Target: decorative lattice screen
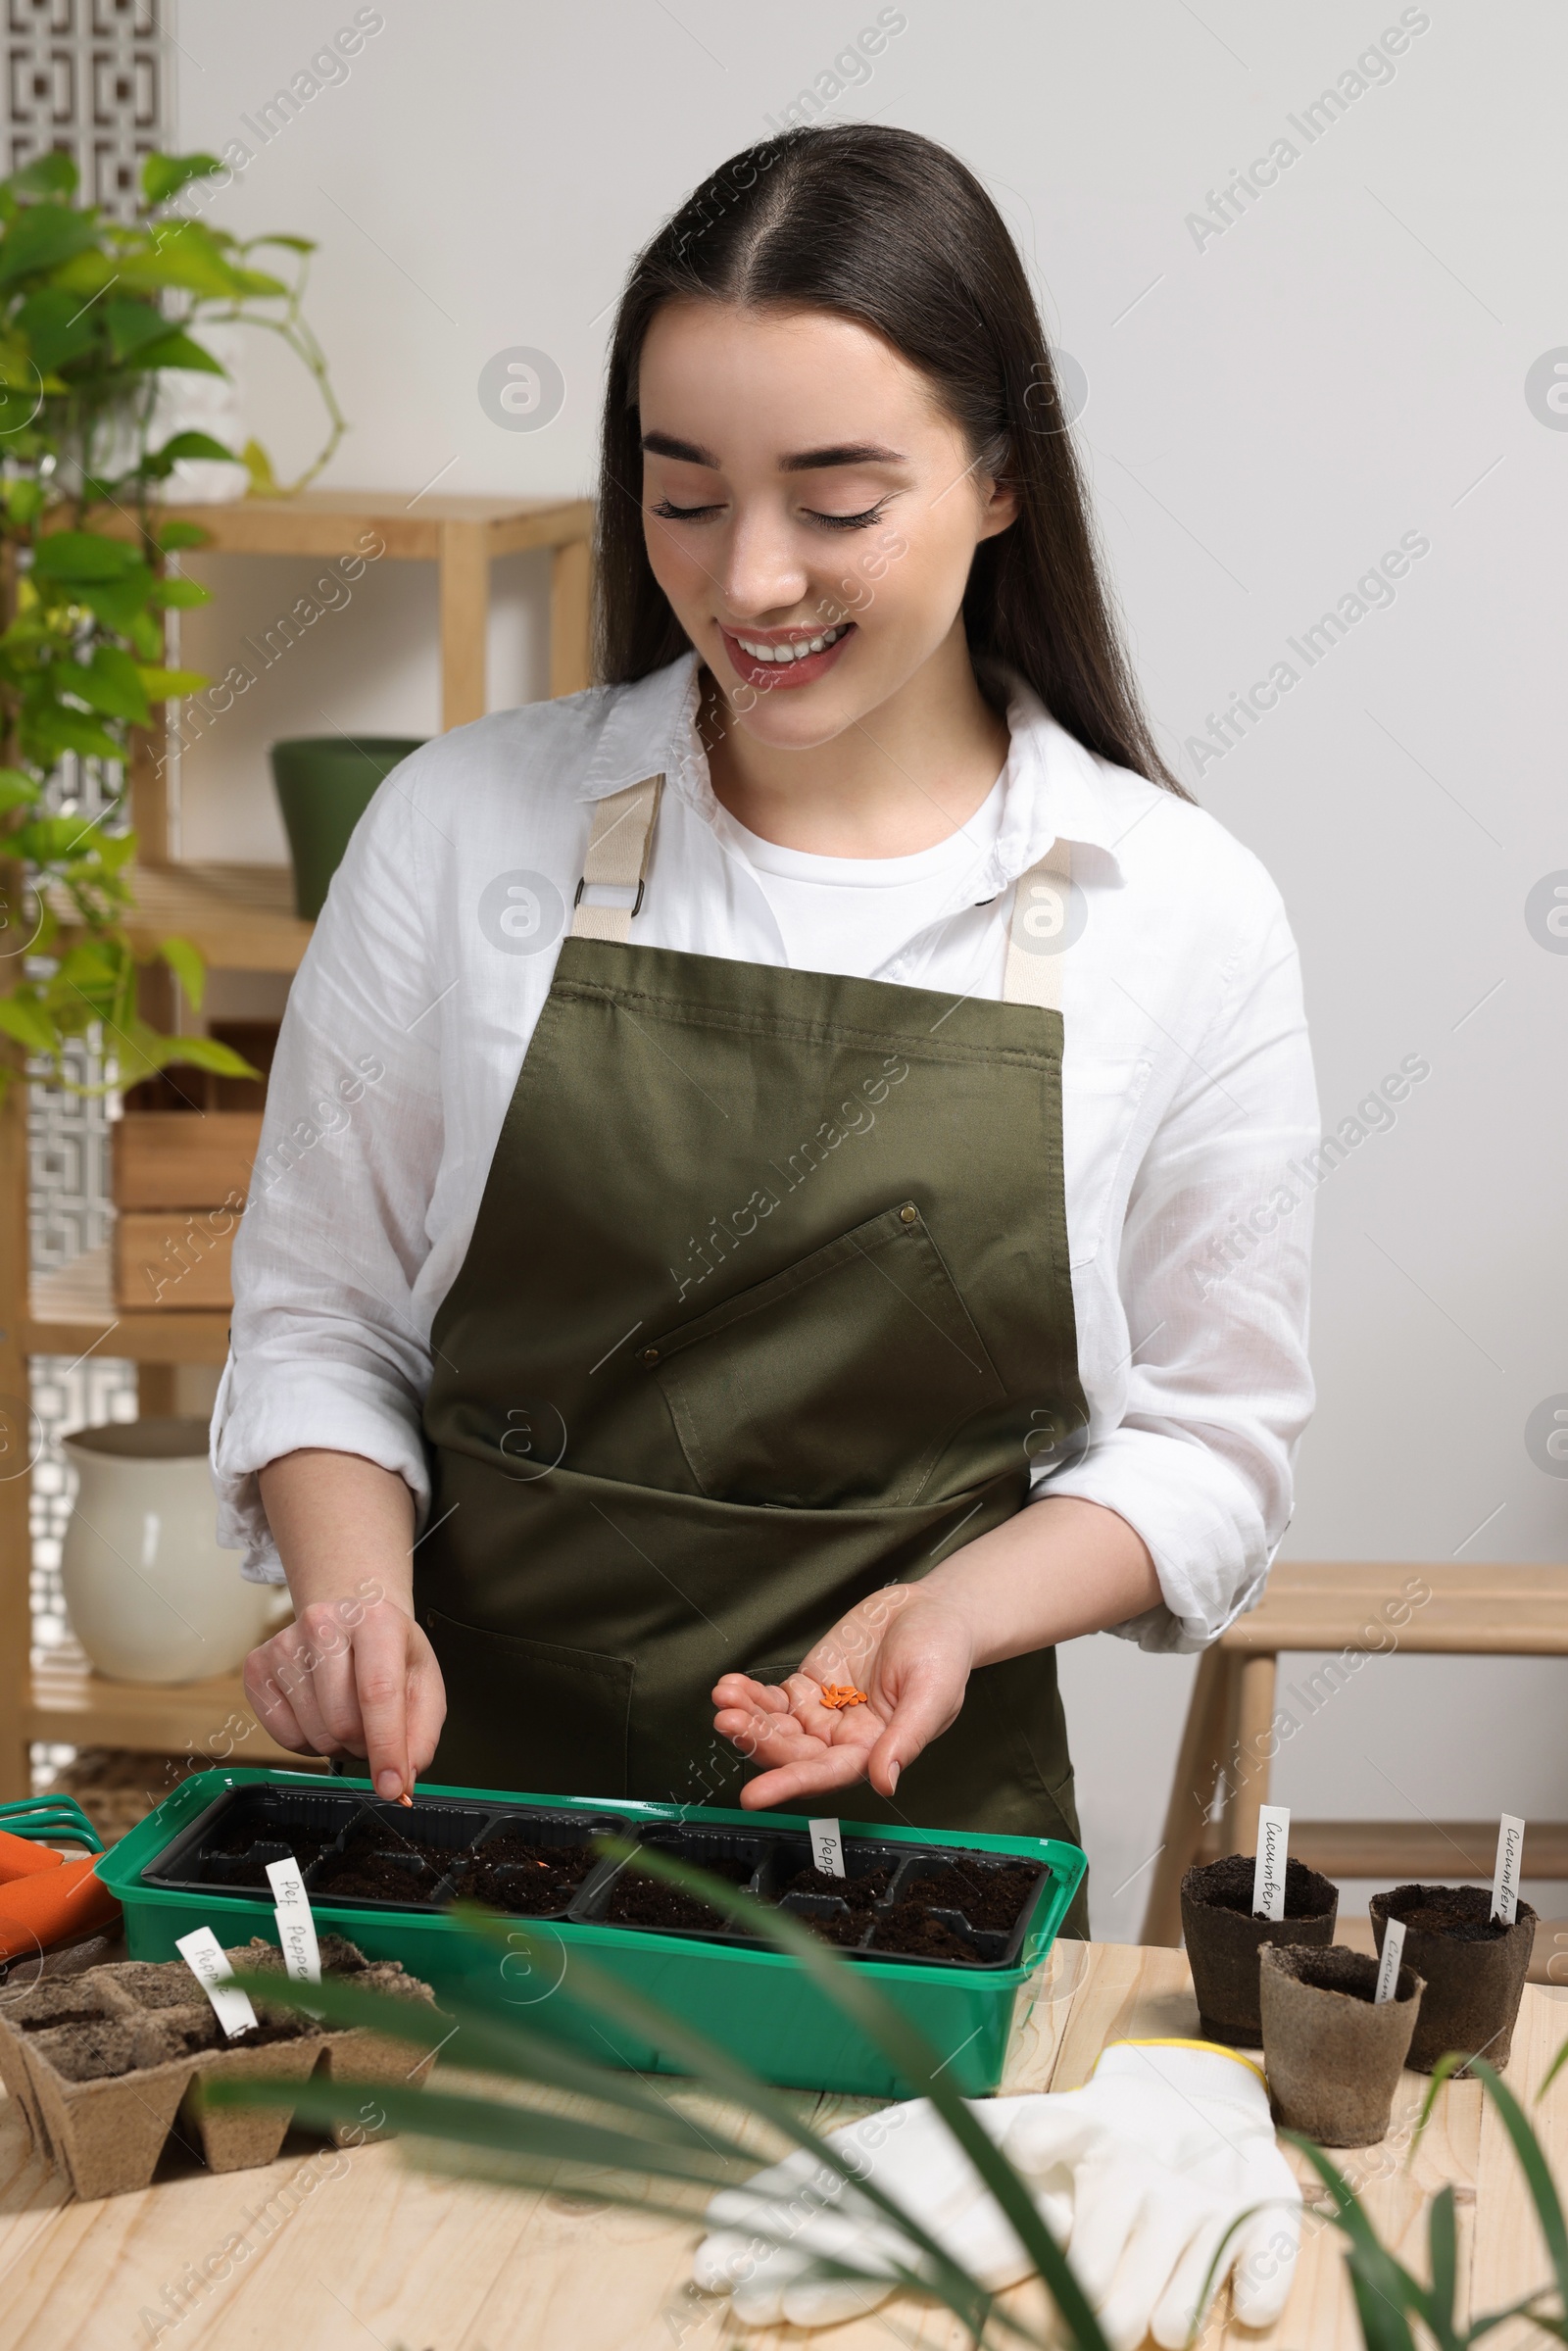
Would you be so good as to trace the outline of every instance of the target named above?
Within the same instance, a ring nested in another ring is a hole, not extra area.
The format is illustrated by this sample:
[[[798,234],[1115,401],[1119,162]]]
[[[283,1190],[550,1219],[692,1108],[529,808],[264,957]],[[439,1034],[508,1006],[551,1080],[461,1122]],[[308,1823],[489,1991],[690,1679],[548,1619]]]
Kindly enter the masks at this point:
[[[141,0],[7,0],[8,138],[10,171],[50,149],[69,151],[78,164],[84,195],[110,211],[129,212],[142,157],[164,143],[169,124],[168,59],[171,9]]]

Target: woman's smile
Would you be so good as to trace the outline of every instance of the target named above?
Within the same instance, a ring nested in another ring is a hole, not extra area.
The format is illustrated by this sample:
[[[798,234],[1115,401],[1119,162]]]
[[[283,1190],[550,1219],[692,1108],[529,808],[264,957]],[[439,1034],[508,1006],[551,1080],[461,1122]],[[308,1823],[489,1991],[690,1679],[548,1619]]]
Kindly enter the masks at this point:
[[[810,685],[835,665],[856,630],[852,621],[816,629],[739,632],[718,624],[731,666],[741,681],[760,691],[771,692]]]

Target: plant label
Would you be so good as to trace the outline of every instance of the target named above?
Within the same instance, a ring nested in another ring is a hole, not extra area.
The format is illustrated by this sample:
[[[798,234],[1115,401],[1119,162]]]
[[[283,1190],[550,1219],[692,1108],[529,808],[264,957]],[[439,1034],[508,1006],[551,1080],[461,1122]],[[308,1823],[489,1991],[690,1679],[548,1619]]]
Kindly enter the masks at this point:
[[[1500,1819],[1494,1881],[1492,1913],[1493,1919],[1508,1927],[1516,1923],[1525,1821],[1517,1816],[1502,1815]]]
[[[231,1983],[233,1971],[212,1928],[203,1926],[176,1939],[176,1947],[205,1991],[222,2029],[230,2038],[257,2028],[258,2020],[248,1995]]]
[[[1390,1917],[1385,1926],[1384,1940],[1374,1996],[1377,2005],[1393,2001],[1396,1997],[1405,1936],[1405,1923]]]
[[[293,1980],[312,1983],[321,1982],[319,1951],[310,1904],[298,1859],[292,1855],[267,1866],[267,1874],[274,1895],[274,1916],[287,1974]]]
[[[846,1876],[841,1830],[838,1819],[809,1819],[808,1826],[813,1863],[822,1873],[842,1879]]]
[[[1290,1811],[1288,1807],[1263,1805],[1259,1812],[1252,1904],[1253,1915],[1282,1921],[1286,1915],[1286,1887]]]

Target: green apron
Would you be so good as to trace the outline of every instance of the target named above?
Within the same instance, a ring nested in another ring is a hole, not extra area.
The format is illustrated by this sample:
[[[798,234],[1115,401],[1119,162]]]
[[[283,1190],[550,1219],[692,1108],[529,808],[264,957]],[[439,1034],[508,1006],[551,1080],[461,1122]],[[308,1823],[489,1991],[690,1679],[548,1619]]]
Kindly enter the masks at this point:
[[[434,1488],[427,1533],[416,1548],[415,1601],[444,1674],[450,1711],[429,1776],[452,1784],[728,1805],[751,1771],[713,1730],[712,1684],[731,1669],[777,1683],[850,1607],[886,1584],[911,1582],[1024,1505],[1039,1450],[1083,1429],[1063,1196],[1060,1013],[1045,1007],[1059,963],[1008,948],[1031,1003],[959,1000],[915,988],[632,945],[627,910],[584,904],[580,902],[503,1124],[465,1264],[435,1317],[425,1425]],[[893,1803],[861,1784],[843,1797],[847,1816],[1015,1835],[1078,1837],[1054,1650],[977,1669],[957,1721],[903,1773]],[[662,778],[599,804],[585,879],[642,886]]]

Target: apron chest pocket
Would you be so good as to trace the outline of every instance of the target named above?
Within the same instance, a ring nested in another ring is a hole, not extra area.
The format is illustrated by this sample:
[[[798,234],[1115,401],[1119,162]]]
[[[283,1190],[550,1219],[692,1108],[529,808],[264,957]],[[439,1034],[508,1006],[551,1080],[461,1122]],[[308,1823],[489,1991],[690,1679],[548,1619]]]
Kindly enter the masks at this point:
[[[812,1508],[910,1505],[920,1500],[954,1433],[975,1414],[1004,1400],[1003,1385],[917,1208],[907,1201],[883,1212],[647,1347],[640,1360],[662,1391],[686,1461],[705,1495],[736,1503]]]

